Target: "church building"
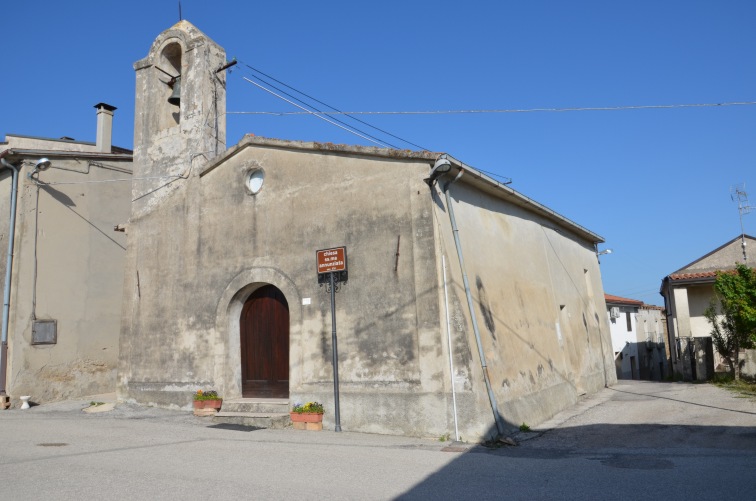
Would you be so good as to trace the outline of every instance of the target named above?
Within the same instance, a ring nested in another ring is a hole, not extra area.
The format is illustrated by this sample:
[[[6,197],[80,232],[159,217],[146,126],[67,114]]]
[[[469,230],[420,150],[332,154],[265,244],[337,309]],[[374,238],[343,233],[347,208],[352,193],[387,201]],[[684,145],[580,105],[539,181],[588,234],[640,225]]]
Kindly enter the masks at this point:
[[[249,135],[230,148],[225,147],[225,51],[186,20],[159,35],[145,58],[135,63],[137,88],[132,205],[128,223],[117,390],[121,400],[189,409],[196,389],[213,389],[223,396],[225,404],[263,402],[289,409],[295,402],[318,401],[326,406],[325,427],[334,426],[335,404],[330,284],[319,282],[317,251],[340,248],[347,271],[337,273],[335,313],[340,422],[342,430],[438,437],[456,429],[466,441],[503,433],[524,422],[535,425],[616,379],[596,247],[601,237],[447,154],[272,139]]]

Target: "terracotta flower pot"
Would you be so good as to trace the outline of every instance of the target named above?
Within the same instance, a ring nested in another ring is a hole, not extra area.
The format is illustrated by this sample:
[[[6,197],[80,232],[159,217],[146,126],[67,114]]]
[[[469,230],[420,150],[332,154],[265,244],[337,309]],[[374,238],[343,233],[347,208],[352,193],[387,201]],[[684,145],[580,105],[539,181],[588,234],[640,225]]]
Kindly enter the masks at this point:
[[[213,409],[220,409],[222,405],[222,399],[217,399],[213,400],[193,400],[193,408],[196,409],[212,408]]]
[[[322,422],[323,414],[321,413],[302,413],[290,412],[290,417],[292,422],[315,423]]]
[[[322,423],[323,413],[302,413],[290,412],[290,416],[294,429],[302,430],[321,431],[323,427]]]

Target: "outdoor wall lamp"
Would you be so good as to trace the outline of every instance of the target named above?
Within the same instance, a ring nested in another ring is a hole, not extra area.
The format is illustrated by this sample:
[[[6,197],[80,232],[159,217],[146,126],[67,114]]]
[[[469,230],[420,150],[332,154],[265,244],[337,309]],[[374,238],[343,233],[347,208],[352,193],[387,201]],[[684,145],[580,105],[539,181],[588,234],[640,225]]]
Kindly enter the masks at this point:
[[[447,155],[443,155],[437,159],[431,172],[428,181],[431,186],[435,180],[443,174],[448,172],[451,170],[452,164],[446,156]]]
[[[41,158],[35,163],[35,167],[33,171],[28,174],[28,178],[33,178],[34,175],[46,170],[52,166],[51,161],[47,158]]]
[[[605,249],[605,250],[598,252],[597,253],[598,256],[603,255],[607,255],[612,253],[613,252],[612,249]]]

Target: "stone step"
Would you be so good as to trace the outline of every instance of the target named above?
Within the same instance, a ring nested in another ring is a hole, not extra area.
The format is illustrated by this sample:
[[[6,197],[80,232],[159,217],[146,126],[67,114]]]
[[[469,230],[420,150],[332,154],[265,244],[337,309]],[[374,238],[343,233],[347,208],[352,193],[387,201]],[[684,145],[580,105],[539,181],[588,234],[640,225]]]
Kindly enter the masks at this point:
[[[225,412],[242,413],[261,413],[288,414],[289,410],[289,403],[288,399],[271,399],[259,398],[255,399],[249,398],[239,398],[241,399],[223,400],[221,411]]]
[[[239,412],[222,410],[213,417],[213,423],[239,425],[257,428],[282,429],[291,426],[290,416],[288,412],[283,413],[269,412]]]
[[[220,411],[213,418],[213,423],[239,425],[260,428],[269,428],[278,429],[291,426],[289,411],[289,400],[272,398],[240,398],[231,400],[224,400]]]

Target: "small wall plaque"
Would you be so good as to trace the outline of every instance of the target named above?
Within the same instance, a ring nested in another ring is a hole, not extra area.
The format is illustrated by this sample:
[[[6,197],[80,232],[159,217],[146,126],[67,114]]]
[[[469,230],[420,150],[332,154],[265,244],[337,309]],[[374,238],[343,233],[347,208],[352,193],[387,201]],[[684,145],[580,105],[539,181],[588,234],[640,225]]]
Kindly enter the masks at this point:
[[[57,320],[37,320],[33,322],[32,333],[32,345],[45,344],[57,344]]]

